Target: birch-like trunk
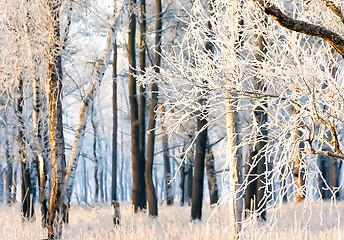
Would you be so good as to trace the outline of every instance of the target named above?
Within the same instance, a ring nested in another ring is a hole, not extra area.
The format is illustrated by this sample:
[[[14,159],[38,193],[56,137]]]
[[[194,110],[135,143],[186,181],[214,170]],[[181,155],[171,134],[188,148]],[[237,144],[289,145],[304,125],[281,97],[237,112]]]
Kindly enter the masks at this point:
[[[236,130],[235,125],[237,118],[234,106],[233,107],[234,102],[231,97],[230,93],[227,93],[225,102],[226,114],[226,125],[227,143],[226,156],[226,160],[229,170],[229,200],[228,198],[229,206],[230,234],[229,239],[235,239],[238,232],[238,225],[237,212],[238,208],[237,201],[237,196],[238,174],[237,170],[238,164],[238,159],[236,155],[237,139],[237,134]]]
[[[65,182],[64,203],[67,212],[68,210],[71,199],[74,180],[79,157],[81,150],[82,144],[84,139],[86,124],[87,120],[90,115],[93,102],[96,93],[103,79],[106,70],[106,66],[109,62],[111,57],[112,47],[117,34],[118,30],[120,26],[120,18],[124,4],[124,0],[122,0],[120,6],[114,17],[114,21],[108,34],[107,39],[106,46],[102,56],[97,60],[92,72],[92,82],[87,95],[84,101],[79,118],[79,122],[76,130],[75,137],[70,157],[67,168],[66,175],[64,180]]]

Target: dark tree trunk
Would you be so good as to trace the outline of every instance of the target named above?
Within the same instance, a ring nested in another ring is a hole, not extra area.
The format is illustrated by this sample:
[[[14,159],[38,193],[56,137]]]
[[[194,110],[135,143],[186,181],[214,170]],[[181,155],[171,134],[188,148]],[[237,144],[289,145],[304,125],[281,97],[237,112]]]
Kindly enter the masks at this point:
[[[186,177],[185,170],[185,163],[182,163],[182,166],[180,168],[180,178],[181,178],[180,182],[181,194],[180,205],[183,206],[184,206],[184,203],[185,199],[184,201],[185,197],[184,199],[185,193],[185,181]]]
[[[245,209],[250,210],[248,211],[253,211],[256,209],[257,205],[257,167],[254,162],[254,158],[257,154],[257,151],[252,151],[251,149],[249,156],[248,167],[251,171],[247,173],[248,183],[246,190],[245,199]]]
[[[216,179],[215,162],[214,156],[213,154],[211,145],[209,143],[209,139],[208,141],[206,151],[205,160],[206,158],[206,171],[207,175],[209,192],[210,200],[210,205],[212,206],[218,202],[218,188]]]
[[[129,29],[128,44],[129,66],[129,97],[131,117],[131,136],[132,158],[133,187],[132,188],[132,204],[134,208],[134,212],[137,212],[139,208],[142,209],[142,196],[144,193],[144,186],[142,181],[140,181],[142,178],[142,174],[144,174],[144,169],[142,169],[140,157],[140,145],[139,147],[140,137],[139,121],[138,112],[137,92],[136,71],[136,55],[135,51],[136,29],[136,16],[134,12],[133,13],[133,8],[136,7],[136,0],[129,0]]]
[[[112,143],[112,173],[111,190],[112,188],[111,195],[111,202],[112,204],[117,201],[117,139],[118,123],[117,102],[117,49],[117,44],[115,39],[114,43],[113,64],[113,100],[112,106],[113,108],[113,122]]]
[[[266,143],[267,145],[268,137],[268,131],[265,125],[267,122],[268,118],[267,114],[262,108],[258,107],[255,112],[255,116],[258,122],[258,125],[261,126],[261,136],[258,136],[259,139],[261,139],[257,145],[257,152],[258,156],[257,171],[258,176],[259,176],[257,180],[257,209],[260,213],[260,218],[265,221],[266,219],[266,200],[264,196],[264,194],[266,186],[266,167],[265,148],[264,150]]]
[[[34,207],[32,199],[33,195],[33,191],[31,183],[29,164],[28,163],[26,149],[26,142],[24,134],[25,130],[24,131],[23,110],[23,105],[24,101],[23,94],[23,81],[20,77],[19,81],[18,92],[19,96],[17,100],[17,107],[18,129],[18,142],[20,147],[19,154],[20,152],[21,163],[22,183],[21,187],[22,197],[21,196],[22,204],[22,211],[23,217],[30,221],[34,213]]]
[[[206,146],[207,134],[207,128],[203,129],[207,125],[206,115],[203,114],[197,118],[197,132],[199,133],[196,140],[196,151],[194,163],[194,172],[192,188],[192,197],[191,214],[191,218],[194,220],[201,219],[202,215],[203,186],[204,175],[205,157]],[[200,100],[201,105],[203,105],[203,99]]]
[[[17,176],[18,170],[16,165],[15,164],[13,175],[13,202],[17,202]]]
[[[165,111],[163,105],[162,105],[160,109],[161,111],[161,122],[162,142],[163,149],[164,169],[164,174],[166,190],[166,201],[168,206],[173,205],[173,191],[171,179],[171,166],[170,164],[169,153],[168,138],[166,134],[165,129],[163,125],[163,121],[162,120],[164,112]]]
[[[99,181],[98,176],[99,166],[99,162],[97,154],[97,126],[96,126],[94,118],[95,114],[94,108],[94,104],[92,104],[91,117],[91,121],[93,129],[93,159],[95,163],[94,172],[95,190],[95,202],[96,204],[99,200]]]
[[[139,88],[140,93],[139,102],[139,123],[140,139],[139,143],[140,147],[140,169],[143,169],[143,172],[145,172],[145,166],[146,162],[145,157],[145,149],[146,145],[145,141],[146,131],[146,123],[145,119],[146,111],[146,90],[145,86],[141,84]],[[140,75],[144,75],[146,70],[146,12],[146,0],[141,0],[140,9],[141,14],[140,21],[140,28],[141,32],[140,39]],[[146,208],[147,197],[146,190],[146,186],[144,174],[140,174],[140,181],[143,185],[142,196],[140,204],[141,208]]]
[[[148,128],[149,133],[148,137],[147,148],[147,159],[145,172],[145,176],[147,191],[148,208],[150,216],[157,216],[158,214],[157,198],[153,182],[152,175],[154,157],[155,135],[156,113],[158,105],[158,85],[153,81],[151,92],[152,96],[150,110],[150,114]],[[154,71],[159,74],[160,70],[161,62],[161,58],[160,54],[161,52],[162,22],[162,9],[161,0],[156,0],[156,24],[155,43],[154,66]]]
[[[12,161],[11,161],[9,140],[6,137],[6,159],[7,163],[6,180],[6,202],[9,204],[13,202],[12,190],[13,184],[13,165]]]

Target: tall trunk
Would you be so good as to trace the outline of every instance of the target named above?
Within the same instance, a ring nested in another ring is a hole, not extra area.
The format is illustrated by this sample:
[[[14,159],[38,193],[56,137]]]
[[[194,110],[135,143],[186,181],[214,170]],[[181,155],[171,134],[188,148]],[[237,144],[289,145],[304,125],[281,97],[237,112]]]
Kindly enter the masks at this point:
[[[146,145],[145,141],[146,131],[146,123],[145,119],[146,111],[146,90],[145,86],[141,84],[139,88],[140,95],[139,100],[139,124],[140,138],[139,142],[140,152],[140,169],[143,169],[143,174],[140,173],[140,182],[142,182],[142,196],[140,205],[144,208],[146,208],[147,197],[145,179],[144,175],[145,169],[145,149]],[[140,37],[140,75],[144,75],[146,70],[146,0],[140,0],[140,11],[141,15],[140,20],[140,28],[141,32]]]
[[[209,192],[210,200],[210,205],[212,206],[218,202],[218,188],[216,179],[215,162],[214,156],[212,150],[212,148],[209,143],[209,139],[207,142],[207,143],[205,159],[206,159],[206,171],[207,175]]]
[[[226,111],[226,126],[227,140],[226,161],[228,165],[229,171],[229,209],[230,231],[230,239],[236,239],[236,236],[241,227],[241,216],[243,208],[242,203],[242,199],[238,199],[239,195],[237,191],[237,187],[242,180],[242,157],[241,153],[237,148],[239,140],[238,134],[240,126],[239,124],[238,113],[235,109],[236,104],[233,100],[231,94],[227,92],[225,103]],[[229,86],[227,90],[231,90]]]
[[[6,138],[6,159],[7,163],[6,180],[6,203],[8,203],[9,204],[13,202],[12,190],[13,182],[13,162],[11,161],[10,150],[10,146],[8,138]]]
[[[113,99],[112,105],[113,109],[113,122],[112,143],[112,172],[111,191],[111,202],[113,203],[117,201],[117,138],[118,124],[117,97],[117,48],[117,44],[115,39],[114,43],[113,64]]]
[[[49,71],[49,90],[48,94],[49,100],[49,127],[51,156],[51,191],[49,208],[48,233],[48,238],[51,239],[55,238],[56,239],[60,238],[62,233],[62,226],[61,222],[62,218],[62,205],[64,185],[65,167],[66,164],[65,157],[62,115],[62,66],[59,41],[60,43],[60,27],[59,18],[61,3],[61,1],[55,1],[49,0],[48,2],[50,9],[50,13],[53,31],[50,37],[50,57],[48,73]]]
[[[166,198],[167,204],[168,206],[173,205],[173,191],[171,179],[171,169],[169,157],[169,153],[168,138],[166,134],[165,129],[163,125],[163,121],[162,121],[165,110],[163,105],[161,105],[160,109],[161,113],[160,116],[161,122],[162,142],[163,149],[164,169],[164,174],[166,190]]]
[[[97,155],[97,127],[94,120],[95,113],[94,109],[94,105],[92,103],[91,114],[91,122],[93,129],[93,159],[95,163],[94,172],[95,190],[95,196],[94,200],[96,204],[97,203],[99,199],[99,183],[98,179],[99,161]]]
[[[258,107],[255,112],[255,116],[259,126],[261,126],[260,129],[261,135],[257,135],[260,140],[257,145],[257,157],[258,161],[257,166],[257,172],[258,176],[257,181],[257,203],[256,207],[260,214],[260,219],[265,221],[266,219],[266,200],[264,196],[264,194],[266,186],[266,173],[265,175],[266,170],[265,145],[267,144],[268,136],[268,131],[265,125],[267,123],[268,117],[267,115],[261,107]]]
[[[115,39],[113,47],[114,48],[113,59],[113,76],[112,74],[113,80],[113,123],[112,146],[112,165],[111,198],[111,203],[114,209],[114,213],[113,220],[114,224],[116,225],[120,223],[120,206],[118,201],[117,200],[117,144],[118,121],[117,100],[118,97],[117,92],[117,60],[118,56],[117,51],[117,44]],[[122,177],[121,175],[120,184],[122,184]],[[122,186],[121,190],[123,193],[123,188]],[[105,167],[105,168],[107,172],[107,167]],[[114,4],[116,5],[116,0]],[[123,166],[123,162],[122,160],[122,164]],[[106,160],[105,163],[107,162]],[[121,174],[122,176],[122,171]]]
[[[207,126],[206,128],[207,121],[206,116],[207,118],[207,113],[203,112],[202,115],[197,118],[197,131],[198,135],[196,141],[196,150],[194,164],[194,171],[192,187],[192,196],[191,215],[192,220],[201,219],[202,215],[203,186],[204,175],[205,157],[206,146],[207,134]],[[200,99],[200,104],[204,106],[204,99]]]
[[[87,158],[83,157],[83,185],[84,191],[83,191],[84,193],[83,200],[87,205],[87,174],[86,159]]]
[[[17,175],[18,169],[17,171],[17,166],[16,164],[14,168],[13,179],[13,202],[17,202]]]
[[[185,178],[186,180],[185,175],[185,163],[182,163],[182,166],[180,168],[180,179],[181,177],[180,184],[181,192],[180,205],[183,206],[184,206],[185,194]]]
[[[148,127],[149,135],[148,134],[147,151],[147,156],[145,174],[145,178],[147,190],[148,209],[150,217],[151,216],[157,216],[158,214],[157,203],[157,199],[154,185],[152,177],[153,167],[154,152],[155,140],[155,126],[156,122],[155,113],[157,109],[158,93],[158,87],[156,83],[152,83],[152,95],[150,111],[150,115]]]
[[[250,211],[254,211],[256,209],[257,205],[257,167],[254,161],[254,159],[257,154],[257,150],[253,151],[250,149],[249,157],[248,162],[249,172],[245,174],[247,174],[248,184],[246,189],[245,200],[245,209]]]
[[[132,171],[133,177],[132,200],[132,204],[134,208],[135,213],[142,208],[141,202],[143,189],[141,180],[140,175],[143,171],[140,164],[140,149],[139,142],[140,138],[139,125],[138,106],[137,97],[137,83],[135,75],[136,75],[136,53],[135,49],[136,33],[136,16],[132,9],[136,6],[136,0],[129,0],[129,34],[128,38],[129,72],[128,80],[129,84],[129,100],[130,104],[131,124],[131,136],[132,158]]]
[[[152,177],[154,155],[155,137],[156,113],[158,105],[158,85],[153,81],[151,91],[152,97],[151,101],[149,122],[148,127],[149,132],[147,146],[147,157],[145,173],[145,178],[147,190],[148,210],[150,216],[157,216],[158,214],[157,198]],[[155,43],[154,66],[154,70],[157,74],[160,72],[161,60],[161,55],[162,19],[162,7],[161,0],[156,0],[156,24]]]
[[[18,90],[17,109],[16,113],[18,120],[18,142],[20,147],[19,154],[20,152],[21,163],[22,183],[21,187],[22,197],[21,196],[22,204],[22,211],[23,217],[30,221],[34,213],[34,208],[32,200],[32,194],[33,194],[31,182],[29,165],[27,160],[26,143],[24,132],[25,132],[24,125],[23,116],[23,105],[24,101],[23,90],[23,80],[21,77],[19,80]]]

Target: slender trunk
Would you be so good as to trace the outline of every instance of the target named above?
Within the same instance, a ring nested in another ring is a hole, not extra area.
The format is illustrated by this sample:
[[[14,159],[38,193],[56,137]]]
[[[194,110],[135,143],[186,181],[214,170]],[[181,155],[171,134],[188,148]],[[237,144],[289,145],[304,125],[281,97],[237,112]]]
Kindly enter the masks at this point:
[[[111,195],[111,203],[113,203],[117,201],[117,141],[118,121],[117,100],[117,48],[116,39],[114,43],[113,64],[113,76],[112,74],[113,80],[113,105],[112,103],[113,111],[113,123],[112,142],[112,168]]]
[[[99,184],[98,177],[99,163],[97,155],[97,127],[94,120],[95,113],[94,109],[94,105],[92,103],[91,114],[91,122],[93,129],[93,159],[95,163],[94,172],[95,190],[95,196],[94,200],[96,204],[97,203],[99,199]]]
[[[233,102],[232,97],[228,92],[226,96],[225,104],[226,108],[226,126],[227,140],[226,161],[228,165],[229,171],[228,176],[229,174],[229,205],[230,235],[230,239],[236,239],[236,236],[240,227],[238,224],[238,215],[241,215],[238,206],[237,196],[238,174],[238,159],[236,154],[237,138],[237,130],[236,123],[238,123],[238,118],[236,110],[235,112],[234,100]]]
[[[256,158],[257,152],[258,151],[253,151],[250,149],[248,165],[249,171],[247,174],[248,184],[246,189],[245,200],[245,209],[249,211],[255,211],[257,206],[257,167],[255,162],[254,161],[255,156]]]
[[[17,166],[16,164],[14,168],[13,179],[13,202],[17,202],[17,175],[18,169],[17,171]]]
[[[158,85],[153,81],[151,92],[152,96],[150,110],[150,114],[148,128],[149,133],[148,137],[147,148],[147,157],[145,173],[145,178],[147,190],[147,195],[149,215],[152,216],[157,216],[158,214],[157,198],[152,177],[153,165],[154,157],[155,135],[156,113],[158,105]],[[155,43],[154,66],[154,71],[158,74],[160,71],[161,62],[161,58],[160,53],[161,53],[162,21],[162,7],[161,0],[156,0],[156,24]]]
[[[84,195],[83,199],[86,204],[87,204],[87,174],[86,159],[87,158],[83,157],[83,183],[84,191]]]
[[[6,203],[8,203],[9,204],[13,202],[12,190],[13,184],[13,164],[11,160],[10,151],[10,146],[8,138],[6,138],[6,159],[7,163],[6,180]]]
[[[140,149],[139,142],[140,138],[139,125],[138,106],[137,97],[137,83],[135,75],[136,75],[136,55],[135,51],[136,31],[136,16],[134,12],[133,13],[133,8],[136,7],[136,0],[129,0],[129,34],[128,38],[129,72],[129,100],[130,104],[131,124],[131,136],[132,158],[132,172],[133,176],[132,199],[132,204],[134,208],[135,213],[142,208],[141,202],[142,196],[142,192],[143,190],[140,175],[143,171],[140,164]]]
[[[20,78],[18,88],[17,110],[16,112],[18,120],[18,141],[20,149],[19,151],[20,155],[21,164],[22,182],[21,188],[22,196],[21,198],[22,202],[22,211],[23,217],[30,221],[34,213],[34,210],[32,202],[32,189],[29,166],[27,158],[26,145],[26,140],[24,133],[25,131],[23,117],[23,103],[24,105],[23,87],[24,83],[22,78]]]
[[[162,121],[165,110],[163,105],[161,105],[160,110],[161,127],[162,137],[163,154],[164,164],[164,174],[166,190],[166,198],[167,204],[168,206],[173,205],[173,191],[171,179],[171,169],[169,155],[168,137],[167,137],[164,126],[163,125],[163,121]]]
[[[142,182],[142,188],[143,188],[141,197],[141,201],[140,205],[144,208],[146,208],[147,197],[145,179],[144,175],[145,169],[145,149],[146,145],[145,141],[146,129],[146,123],[145,119],[146,111],[146,90],[145,86],[141,84],[139,88],[140,95],[139,100],[139,124],[140,138],[139,142],[140,152],[140,163],[139,161],[140,166],[139,168],[143,170],[143,174],[140,173],[140,182]],[[141,14],[140,21],[140,28],[141,32],[140,37],[140,75],[144,75],[146,70],[146,0],[141,0],[140,9]]]
[[[257,135],[260,140],[257,145],[257,172],[258,176],[257,181],[257,210],[259,211],[260,215],[260,219],[266,221],[266,200],[268,199],[265,199],[264,194],[266,186],[266,170],[265,145],[267,144],[268,136],[268,131],[265,125],[267,123],[268,117],[267,115],[262,108],[258,107],[255,112],[255,117],[258,122],[258,124],[260,127],[260,131],[261,135]]]
[[[216,178],[215,163],[215,161],[211,146],[210,147],[209,140],[208,139],[207,143],[205,159],[206,159],[206,171],[207,175],[209,192],[210,200],[210,205],[212,206],[218,202],[218,190]]]
[[[191,214],[191,218],[194,220],[198,219],[200,220],[202,216],[202,211],[203,189],[204,172],[205,160],[206,142],[207,138],[207,118],[206,120],[207,113],[202,113],[202,115],[197,118],[197,131],[198,135],[196,141],[196,150],[194,164],[194,171],[192,187],[192,197]],[[200,102],[201,105],[205,105],[203,104],[204,99],[201,99]]]
[[[158,93],[158,87],[156,83],[152,83],[152,95],[150,111],[150,115],[148,127],[149,135],[148,134],[147,149],[147,156],[145,174],[145,178],[147,190],[148,209],[150,217],[151,216],[157,216],[158,214],[157,203],[157,199],[154,185],[152,177],[153,167],[154,152],[155,140],[155,130],[156,118],[155,113],[157,109]]]
[[[184,199],[185,193],[185,165],[183,162],[182,165],[180,168],[180,179],[181,177],[180,184],[181,193],[180,204],[182,206],[184,206],[184,201],[185,197]]]

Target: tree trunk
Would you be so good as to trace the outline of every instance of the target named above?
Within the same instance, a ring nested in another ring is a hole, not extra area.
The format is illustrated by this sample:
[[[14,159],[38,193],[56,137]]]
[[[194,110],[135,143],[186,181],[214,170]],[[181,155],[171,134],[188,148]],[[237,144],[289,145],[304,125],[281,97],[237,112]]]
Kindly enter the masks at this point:
[[[93,159],[95,163],[94,172],[95,190],[95,195],[94,202],[97,203],[99,199],[99,181],[98,177],[99,163],[97,155],[97,127],[94,120],[95,113],[94,108],[94,104],[92,104],[91,117],[91,122],[93,129]]]
[[[17,202],[17,196],[16,198],[17,194],[17,175],[18,169],[17,171],[17,166],[16,164],[14,168],[13,179],[13,202]]]
[[[20,149],[19,151],[20,155],[21,164],[22,180],[21,188],[22,196],[21,198],[22,202],[22,211],[23,217],[30,221],[34,213],[34,208],[32,200],[32,190],[29,165],[27,158],[26,146],[26,142],[24,133],[25,131],[24,127],[23,114],[23,110],[24,98],[23,87],[24,83],[22,78],[20,78],[18,88],[17,110],[16,112],[18,120],[18,142]]]
[[[265,125],[267,123],[268,117],[267,115],[261,107],[258,107],[255,112],[255,116],[259,126],[261,126],[260,129],[261,135],[257,135],[260,140],[257,145],[257,152],[258,156],[257,157],[258,162],[257,165],[257,172],[258,176],[257,183],[257,206],[256,204],[257,210],[258,210],[260,215],[260,219],[266,221],[266,198],[265,200],[264,194],[266,186],[266,169],[265,146],[268,140],[268,131]]]
[[[83,199],[86,204],[87,204],[87,174],[86,159],[87,158],[83,157],[83,182],[84,194]]]
[[[146,123],[145,119],[146,111],[146,89],[144,85],[140,84],[139,91],[140,91],[139,104],[139,124],[140,138],[139,142],[140,150],[140,169],[143,169],[143,174],[140,173],[140,182],[142,182],[142,196],[140,205],[144,208],[146,208],[147,197],[146,188],[145,178],[144,176],[146,160],[145,159],[145,149],[146,145],[145,141],[146,131]],[[146,70],[146,0],[140,0],[140,10],[141,14],[140,21],[140,28],[141,32],[140,39],[140,75],[144,75]]]
[[[132,200],[132,204],[134,208],[135,214],[138,210],[143,208],[142,203],[142,197],[144,189],[142,184],[140,174],[143,174],[143,170],[141,165],[140,152],[140,144],[139,146],[140,138],[139,120],[138,111],[137,92],[136,69],[136,55],[135,51],[136,31],[136,16],[134,12],[133,13],[133,8],[136,7],[136,0],[129,0],[129,29],[128,44],[129,74],[128,78],[129,86],[129,100],[130,104],[131,124],[131,136],[132,158],[132,171],[133,177]]]
[[[117,44],[115,39],[114,43],[113,64],[113,118],[113,123],[112,146],[112,170],[111,193],[111,203],[115,208],[118,207],[118,210],[114,212],[113,220],[115,225],[119,224],[120,220],[119,208],[120,206],[118,201],[117,200],[117,145],[117,141],[118,123],[117,98],[117,55],[118,57],[117,50]],[[120,184],[123,184],[121,183],[122,179],[122,176],[120,180]],[[116,5],[116,0],[115,3]]]
[[[54,28],[53,36],[50,37],[50,53],[51,57],[49,64],[49,129],[50,137],[51,159],[51,191],[49,208],[48,237],[50,239],[57,239],[61,238],[62,230],[62,226],[61,222],[62,218],[62,206],[64,186],[65,166],[66,164],[65,157],[62,115],[62,66],[59,43],[60,39],[60,35],[59,14],[61,3],[49,0],[49,4],[52,18],[51,20],[54,24],[53,28]]]
[[[156,115],[158,104],[158,85],[153,81],[151,91],[152,96],[150,110],[150,114],[148,128],[149,133],[147,143],[147,159],[145,173],[145,178],[147,190],[148,210],[150,216],[157,216],[158,214],[157,198],[152,177],[153,165],[154,157],[155,135]],[[161,60],[161,55],[162,19],[162,7],[161,0],[156,0],[156,24],[155,43],[154,66],[154,70],[157,74],[160,72]]]
[[[6,138],[6,159],[7,163],[6,180],[6,203],[11,204],[13,201],[12,191],[13,183],[13,164],[11,160],[10,151],[10,147],[8,138]]]
[[[210,200],[210,205],[213,206],[218,202],[218,190],[216,178],[215,163],[214,155],[213,154],[211,145],[210,147],[209,139],[207,136],[207,144],[205,156],[206,162],[206,171],[207,175],[209,192]]]
[[[186,180],[185,175],[186,177],[185,172],[185,163],[182,163],[182,166],[180,168],[180,176],[181,180],[180,183],[181,192],[180,205],[183,206],[184,206],[184,201],[185,197],[184,199],[185,193],[185,178]]]
[[[197,119],[197,131],[198,135],[196,141],[196,151],[194,163],[194,171],[192,187],[192,197],[191,214],[191,218],[194,220],[201,219],[202,215],[203,186],[204,175],[205,157],[206,146],[207,134],[207,126],[206,128],[207,121],[206,116],[207,118],[207,113],[203,112]],[[201,105],[205,105],[203,104],[204,99],[201,99],[200,102]]]
[[[163,149],[164,169],[164,174],[166,190],[166,198],[167,204],[168,206],[173,205],[173,191],[171,179],[171,169],[169,157],[169,153],[168,138],[166,134],[165,129],[163,125],[163,121],[162,121],[165,110],[163,105],[162,104],[160,108],[161,112],[160,116],[161,122],[162,142]]]

